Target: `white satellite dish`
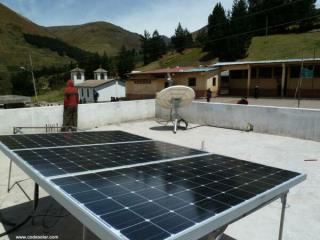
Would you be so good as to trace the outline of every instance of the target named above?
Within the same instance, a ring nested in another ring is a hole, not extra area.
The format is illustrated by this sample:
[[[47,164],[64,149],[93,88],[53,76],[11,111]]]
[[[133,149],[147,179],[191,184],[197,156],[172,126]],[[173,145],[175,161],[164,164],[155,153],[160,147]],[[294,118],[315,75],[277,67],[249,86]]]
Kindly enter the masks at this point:
[[[183,86],[181,86],[177,85],[179,86],[174,86],[167,88],[163,90],[157,94],[156,102],[162,107],[167,109],[171,109],[170,116],[170,120],[173,121],[174,127],[174,133],[176,133],[178,125],[181,123],[179,122],[184,122],[187,129],[188,123],[188,122],[181,117],[178,112],[178,108],[184,107],[190,105],[195,98],[195,93],[193,89],[189,87]]]

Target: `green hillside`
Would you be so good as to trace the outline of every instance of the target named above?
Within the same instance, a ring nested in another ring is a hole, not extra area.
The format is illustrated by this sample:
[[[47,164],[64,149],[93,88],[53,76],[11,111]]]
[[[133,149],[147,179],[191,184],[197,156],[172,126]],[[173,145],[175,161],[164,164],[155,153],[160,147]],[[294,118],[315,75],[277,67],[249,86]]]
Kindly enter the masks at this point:
[[[320,32],[312,32],[308,33],[294,34],[274,35],[263,37],[254,37],[248,49],[248,56],[244,60],[272,60],[277,59],[300,58],[313,58],[315,49],[315,56],[320,58]],[[168,53],[159,60],[142,67],[138,67],[137,70],[142,71],[154,70],[154,69],[167,67],[184,66],[211,65],[218,60],[214,59],[204,62],[201,61],[202,57],[207,53],[203,53],[200,48],[186,49],[183,54],[175,53]]]
[[[53,64],[61,64],[68,63],[70,59],[61,57],[55,52],[51,51],[47,49],[40,49],[29,44],[25,42],[23,35],[25,33],[36,35],[46,36],[51,37],[55,37],[44,28],[32,22],[20,15],[16,13],[0,3],[0,71],[12,70],[15,66],[24,66],[28,65],[29,61],[28,55],[31,54],[33,59],[34,65],[36,68],[44,65]]]
[[[207,61],[201,61],[201,59],[207,54],[204,52],[199,48],[192,48],[190,49],[186,49],[182,54],[178,53],[169,53],[165,55],[160,59],[145,66],[144,66],[137,68],[137,70],[142,71],[154,70],[154,69],[170,67],[183,66],[191,66],[208,65],[212,64],[216,62],[216,60],[214,59]]]
[[[312,58],[314,55],[314,49],[315,51],[316,57],[320,57],[320,32],[312,32],[310,33],[293,34],[277,35],[273,35],[265,37],[254,37],[248,50],[248,55],[246,60],[259,60],[297,58],[307,57]]]
[[[97,52],[103,54],[104,51],[111,56],[115,56],[123,45],[130,49],[134,48],[139,50],[140,46],[140,37],[138,34],[130,32],[117,26],[110,23],[104,22],[94,22],[81,25],[69,26],[65,26],[51,27],[47,28],[50,32],[67,43],[74,46],[81,48],[85,50],[93,52]]]

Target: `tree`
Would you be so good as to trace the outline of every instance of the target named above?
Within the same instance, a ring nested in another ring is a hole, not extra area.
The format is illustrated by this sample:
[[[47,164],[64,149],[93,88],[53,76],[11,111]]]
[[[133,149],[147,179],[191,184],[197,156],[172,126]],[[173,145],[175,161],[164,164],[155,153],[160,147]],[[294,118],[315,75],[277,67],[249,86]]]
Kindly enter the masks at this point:
[[[196,36],[195,41],[196,46],[199,47],[204,48],[204,47],[206,44],[208,40],[208,36],[207,29],[203,28],[205,29],[201,29],[197,32]]]
[[[151,62],[150,52],[151,54],[150,45],[150,33],[146,30],[145,29],[143,37],[142,35],[140,39],[141,43],[141,46],[143,58],[144,65],[146,65]]]
[[[291,1],[283,0],[248,0],[249,8],[249,14],[253,16],[250,19],[251,30],[254,30],[254,35],[259,35],[281,33],[286,33],[292,31],[290,25],[285,23],[293,22],[297,22],[291,25],[299,26],[298,27],[299,32],[301,32],[312,29],[313,24],[318,20],[313,18],[306,20],[301,20],[309,17],[314,15],[316,11],[315,4],[316,0],[295,0]],[[264,30],[257,31],[262,28]],[[273,27],[270,30],[267,28]],[[277,26],[276,28],[271,26]]]
[[[157,60],[163,55],[167,52],[167,47],[163,37],[159,34],[157,30],[155,30],[151,37],[149,32],[145,30],[144,35],[140,37],[142,52],[144,65]]]
[[[28,96],[32,96],[34,95],[34,91],[33,84],[30,72],[24,71],[20,71],[22,72],[19,72],[12,74],[11,78],[12,88],[12,93],[14,94]]]
[[[127,78],[127,74],[131,72],[134,69],[135,65],[135,50],[127,50],[125,46],[122,46],[122,47],[117,58],[118,58],[117,65],[117,69],[119,77],[125,79]]]
[[[3,74],[3,76],[0,75],[0,94],[7,94],[11,93],[11,90],[12,86],[10,81],[6,75],[7,74]]]
[[[230,34],[233,35],[230,39],[230,58],[234,60],[239,59],[245,57],[247,45],[248,45],[249,37],[248,35],[244,35],[242,34],[249,31],[249,22],[247,17],[248,13],[248,7],[246,1],[247,0],[234,0],[230,19]]]
[[[224,9],[221,4],[222,3],[218,3],[214,8],[212,14],[209,16],[208,21],[208,39],[206,44],[204,48],[204,50],[209,52],[211,54],[216,57],[218,57],[222,60],[224,60],[228,59],[229,53],[229,39],[224,37],[228,36],[229,32],[229,22]]]
[[[150,59],[151,61],[155,61],[159,59],[163,55],[166,53],[166,44],[162,36],[160,36],[157,30],[155,30],[152,35],[152,37],[150,40]]]
[[[171,37],[171,39],[173,47],[177,52],[182,53],[186,48],[194,46],[193,45],[193,41],[191,33],[186,29],[183,29],[181,25],[181,23],[179,23],[177,29],[175,29],[175,35]]]

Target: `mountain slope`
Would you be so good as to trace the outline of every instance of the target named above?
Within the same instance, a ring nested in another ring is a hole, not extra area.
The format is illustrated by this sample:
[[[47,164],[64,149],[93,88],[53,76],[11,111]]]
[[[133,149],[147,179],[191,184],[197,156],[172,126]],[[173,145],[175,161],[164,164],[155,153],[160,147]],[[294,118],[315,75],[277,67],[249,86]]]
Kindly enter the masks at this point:
[[[206,52],[202,52],[201,48],[189,48],[191,49],[187,49],[182,53],[168,53],[161,58],[157,61],[151,63],[145,66],[140,67],[135,70],[142,71],[147,71],[162,68],[181,66],[193,66],[206,65],[210,65],[216,62],[216,59],[212,59],[207,61],[202,61],[201,59],[207,54]]]
[[[40,49],[29,44],[24,40],[23,34],[25,33],[50,37],[55,37],[48,30],[34,23],[8,8],[0,3],[0,68],[2,72],[4,71],[16,69],[17,66],[28,65],[29,58],[28,57],[29,53],[32,55],[35,67],[50,64],[59,64],[68,63],[70,59],[63,57],[59,56],[56,52],[51,51],[47,49]]]
[[[310,33],[291,34],[275,35],[260,37],[254,37],[251,42],[246,60],[266,60],[294,58],[313,58],[315,52],[315,57],[319,57],[320,53],[320,32],[308,32]]]
[[[57,37],[70,44],[88,51],[97,52],[101,54],[105,51],[108,55],[113,56],[117,54],[120,49],[123,45],[130,49],[134,48],[138,50],[140,47],[140,37],[138,34],[130,32],[117,26],[110,23],[104,22],[94,22],[81,25],[70,26],[66,26],[48,27],[47,29],[53,34]]]

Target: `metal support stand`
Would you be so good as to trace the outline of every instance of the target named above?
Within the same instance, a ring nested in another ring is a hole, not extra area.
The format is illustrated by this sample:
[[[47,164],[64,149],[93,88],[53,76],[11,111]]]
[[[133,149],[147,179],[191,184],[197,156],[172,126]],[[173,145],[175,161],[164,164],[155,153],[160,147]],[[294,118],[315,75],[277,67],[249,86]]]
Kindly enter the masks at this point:
[[[212,232],[206,236],[199,239],[200,240],[207,240],[211,239],[218,240],[222,240],[225,231],[228,226],[229,225],[226,225]]]
[[[86,228],[83,224],[82,226],[82,240],[85,240],[86,238]]]
[[[171,121],[173,121],[173,126],[174,124],[173,131],[176,135],[177,130],[180,125],[181,122],[184,122],[185,126],[185,128],[186,130],[188,126],[188,122],[182,118],[178,112],[179,104],[179,100],[173,100],[173,105],[172,103],[173,108],[171,110]]]
[[[288,192],[284,194],[281,198],[282,206],[281,215],[280,226],[279,231],[279,235],[278,240],[282,240],[283,233],[283,229],[285,214],[286,205],[287,201],[287,196]]]
[[[9,172],[8,181],[7,190],[8,194],[11,188],[10,184],[11,180],[12,165],[12,159],[10,159],[9,168]]]
[[[39,185],[36,183],[35,182],[34,188],[34,192],[33,207],[33,216],[35,213],[38,205],[39,197]],[[32,225],[34,225],[34,217],[32,217]]]

